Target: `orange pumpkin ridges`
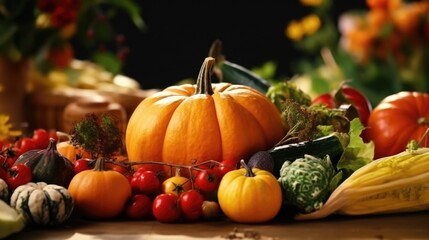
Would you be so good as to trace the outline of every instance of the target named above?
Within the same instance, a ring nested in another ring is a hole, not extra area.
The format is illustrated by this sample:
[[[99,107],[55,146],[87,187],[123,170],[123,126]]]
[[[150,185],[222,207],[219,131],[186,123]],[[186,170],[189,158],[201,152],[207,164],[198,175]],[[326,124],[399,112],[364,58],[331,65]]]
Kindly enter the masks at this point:
[[[236,85],[229,83],[218,83],[212,84],[210,79],[215,59],[208,56],[203,63],[195,85],[187,84],[169,87],[143,100],[137,107],[129,119],[126,132],[126,145],[129,161],[154,161],[171,163],[181,165],[190,165],[194,162],[202,162],[208,160],[220,161],[227,159],[238,161],[243,158],[247,158],[256,151],[269,149],[285,135],[279,112],[275,106],[265,95],[250,87],[242,85]]]

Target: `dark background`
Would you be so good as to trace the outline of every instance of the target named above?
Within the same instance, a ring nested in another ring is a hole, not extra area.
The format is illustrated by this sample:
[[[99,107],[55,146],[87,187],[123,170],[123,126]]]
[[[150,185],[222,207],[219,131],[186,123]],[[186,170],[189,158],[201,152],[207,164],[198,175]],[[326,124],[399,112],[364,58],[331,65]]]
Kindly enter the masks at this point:
[[[124,34],[130,51],[123,68],[123,73],[139,81],[143,88],[164,88],[186,78],[196,78],[201,64],[208,53],[210,46],[215,39],[220,39],[223,43],[223,52],[229,61],[239,64],[247,68],[258,67],[269,60],[273,60],[278,64],[278,76],[291,76],[291,62],[301,57],[302,53],[295,49],[290,40],[285,37],[284,33],[285,27],[290,20],[301,18],[311,10],[300,5],[299,0],[267,1],[170,1],[153,1],[138,0],[142,17],[146,25],[146,30],[140,31],[132,24],[127,16],[118,16],[114,21],[116,32]],[[365,8],[365,0],[334,0],[333,17],[337,18],[340,13],[352,8]]]

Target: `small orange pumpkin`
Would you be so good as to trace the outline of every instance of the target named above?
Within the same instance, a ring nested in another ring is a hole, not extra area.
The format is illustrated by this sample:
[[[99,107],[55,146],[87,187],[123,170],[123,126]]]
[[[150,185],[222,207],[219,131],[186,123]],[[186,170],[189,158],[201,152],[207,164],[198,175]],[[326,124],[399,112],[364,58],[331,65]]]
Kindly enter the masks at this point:
[[[285,135],[279,112],[275,106],[265,95],[250,87],[242,85],[235,85],[227,82],[211,84],[211,76],[215,59],[209,56],[203,63],[195,85],[187,84],[169,87],[143,100],[137,107],[129,119],[126,132],[126,145],[129,161],[156,161],[184,165],[190,165],[195,162],[201,162],[207,160],[221,161],[225,159],[230,159],[238,162],[241,158],[247,158],[256,151],[269,149]]]
[[[124,175],[116,171],[110,170],[104,170],[104,158],[98,158],[94,169],[82,171],[74,176],[69,185],[68,189],[74,201],[75,207],[79,214],[85,217],[95,219],[106,219],[118,216],[123,210],[128,200],[131,196],[132,190],[128,180]]]

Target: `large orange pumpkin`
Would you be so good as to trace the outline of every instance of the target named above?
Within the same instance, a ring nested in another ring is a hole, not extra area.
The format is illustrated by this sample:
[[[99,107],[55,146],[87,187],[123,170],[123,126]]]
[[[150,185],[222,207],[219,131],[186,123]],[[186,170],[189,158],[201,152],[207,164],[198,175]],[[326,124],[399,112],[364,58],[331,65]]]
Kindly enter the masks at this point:
[[[238,161],[247,158],[256,151],[268,149],[280,140],[284,135],[284,131],[279,112],[274,105],[265,95],[250,87],[242,85],[236,85],[229,83],[211,83],[211,76],[215,59],[209,56],[203,63],[195,85],[187,84],[169,87],[143,100],[137,107],[129,119],[126,132],[126,145],[129,161],[156,161],[184,165],[190,165],[194,162],[201,162],[207,160],[213,160],[220,161],[225,159]]]

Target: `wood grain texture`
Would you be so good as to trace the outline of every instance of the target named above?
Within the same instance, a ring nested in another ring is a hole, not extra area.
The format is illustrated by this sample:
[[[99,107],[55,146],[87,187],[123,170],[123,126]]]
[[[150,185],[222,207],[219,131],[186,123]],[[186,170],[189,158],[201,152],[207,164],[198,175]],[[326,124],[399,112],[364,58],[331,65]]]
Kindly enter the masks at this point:
[[[12,236],[11,239],[34,239],[129,239],[223,239],[236,228],[240,231],[251,231],[260,235],[264,239],[429,239],[429,211],[415,213],[352,217],[348,216],[331,216],[325,219],[313,221],[296,221],[289,219],[277,219],[271,222],[262,224],[238,224],[225,219],[221,219],[214,221],[202,221],[194,223],[187,223],[165,224],[153,220],[143,221],[129,221],[125,220],[103,221],[90,221],[74,217],[64,225],[52,228],[46,228],[28,227],[23,231]]]

